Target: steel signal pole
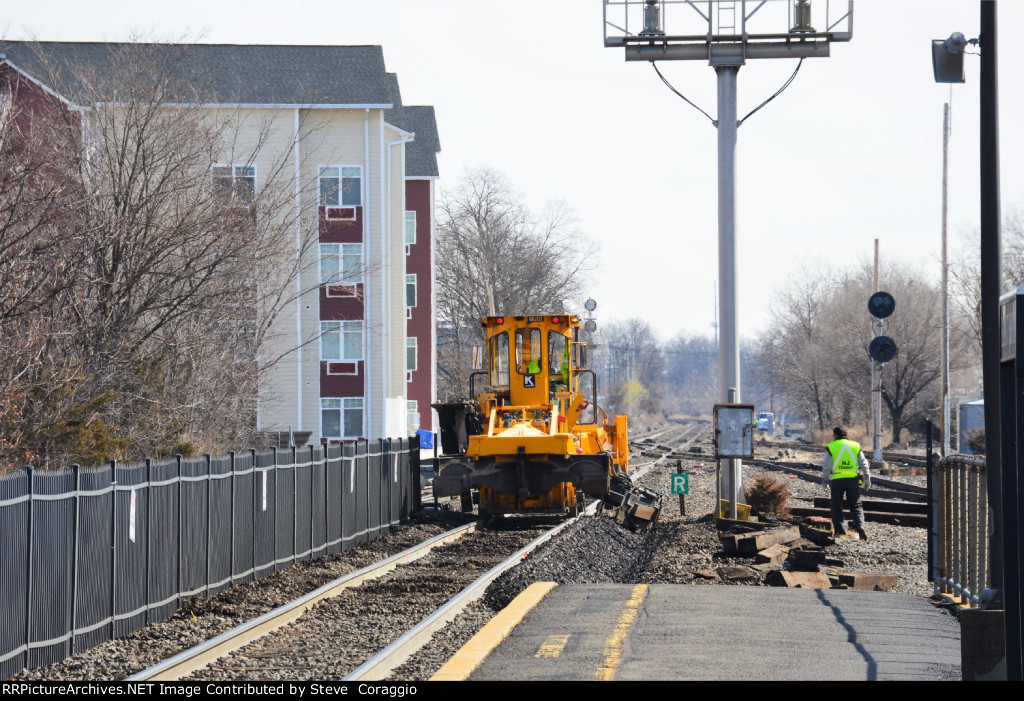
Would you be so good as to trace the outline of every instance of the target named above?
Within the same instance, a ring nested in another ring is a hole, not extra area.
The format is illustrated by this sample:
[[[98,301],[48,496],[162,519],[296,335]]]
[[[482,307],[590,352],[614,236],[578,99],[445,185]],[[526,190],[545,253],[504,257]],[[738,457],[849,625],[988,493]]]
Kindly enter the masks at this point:
[[[872,372],[873,418],[873,462],[878,463],[879,470],[882,466],[883,461],[882,450],[882,391],[881,364],[873,358],[871,362]],[[881,291],[880,280],[880,252],[879,239],[874,240],[874,284],[875,292]],[[875,318],[873,323],[874,327],[875,337],[881,336],[882,328],[882,319]]]
[[[720,397],[722,402],[739,403],[741,398],[738,327],[735,222],[735,155],[737,136],[737,85],[738,65],[716,65],[718,91],[718,180],[720,339]],[[729,519],[737,519],[737,503],[742,500],[741,478],[742,460],[730,458],[726,462],[728,482]]]

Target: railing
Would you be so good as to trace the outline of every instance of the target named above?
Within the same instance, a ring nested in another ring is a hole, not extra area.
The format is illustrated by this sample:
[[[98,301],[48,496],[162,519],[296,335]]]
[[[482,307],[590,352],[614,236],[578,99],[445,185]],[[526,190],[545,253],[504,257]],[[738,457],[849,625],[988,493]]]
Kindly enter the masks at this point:
[[[967,607],[979,606],[982,589],[989,588],[988,549],[989,518],[987,477],[984,458],[955,455],[941,459],[934,468],[932,503],[933,525],[931,531],[930,567],[936,595],[944,595]]]

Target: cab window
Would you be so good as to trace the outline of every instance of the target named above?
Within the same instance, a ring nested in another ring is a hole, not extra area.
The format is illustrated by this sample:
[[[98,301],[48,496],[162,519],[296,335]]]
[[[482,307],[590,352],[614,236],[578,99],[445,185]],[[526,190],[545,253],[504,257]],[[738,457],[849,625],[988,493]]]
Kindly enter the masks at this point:
[[[548,347],[549,373],[552,380],[556,380],[562,383],[568,383],[569,347],[569,340],[567,336],[555,331],[549,331],[548,338]]]
[[[536,374],[542,371],[542,336],[540,328],[527,328],[525,329],[517,329],[515,333],[516,359],[516,367],[519,374]]]
[[[507,388],[510,382],[509,365],[509,342],[508,331],[495,335],[490,340],[490,354],[491,358],[490,369],[490,384],[493,386],[503,386]]]

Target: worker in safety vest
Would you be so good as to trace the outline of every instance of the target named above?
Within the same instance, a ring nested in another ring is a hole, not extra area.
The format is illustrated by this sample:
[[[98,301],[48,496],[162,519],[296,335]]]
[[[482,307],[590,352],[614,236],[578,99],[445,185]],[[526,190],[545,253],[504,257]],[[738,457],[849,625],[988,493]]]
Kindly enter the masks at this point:
[[[858,443],[847,439],[847,432],[842,426],[836,426],[833,431],[834,441],[828,444],[825,454],[822,473],[822,485],[831,492],[831,518],[836,536],[846,534],[843,515],[843,501],[845,496],[846,507],[852,513],[854,529],[862,541],[868,538],[864,526],[864,513],[861,501],[861,489],[868,490],[871,484],[870,467]]]

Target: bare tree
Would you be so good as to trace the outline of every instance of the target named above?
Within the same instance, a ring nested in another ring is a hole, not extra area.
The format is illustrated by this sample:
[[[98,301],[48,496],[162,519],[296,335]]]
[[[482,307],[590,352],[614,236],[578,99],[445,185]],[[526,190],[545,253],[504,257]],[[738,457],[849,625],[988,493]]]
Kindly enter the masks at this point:
[[[554,314],[568,311],[572,300],[580,298],[591,269],[595,247],[578,228],[570,209],[564,202],[556,202],[539,218],[533,215],[502,174],[486,167],[466,172],[454,189],[442,191],[439,202],[437,259],[442,262],[437,271],[438,359],[439,393],[441,397],[467,396],[473,347],[483,343],[480,321],[484,316],[500,314]]]
[[[663,345],[663,354],[665,358],[667,391],[666,399],[671,409],[693,415],[708,414],[718,398],[718,352],[713,338],[680,334]]]
[[[602,331],[595,368],[607,368],[602,379],[606,389],[604,393],[611,407],[619,413],[653,412],[661,410],[666,392],[664,356],[656,333],[649,323],[640,319],[635,318],[607,324]]]
[[[781,303],[769,331],[762,340],[761,363],[767,367],[791,406],[800,406],[822,431],[834,423],[867,423],[871,413],[871,378],[868,348],[875,333],[865,304],[875,288],[872,266],[864,265],[858,269],[840,272],[821,267],[811,272],[805,270],[794,284],[780,295]],[[882,368],[882,391],[894,442],[902,441],[902,432],[938,410],[941,367],[941,294],[937,285],[910,266],[896,263],[882,267],[882,286],[897,299],[896,312],[884,322],[883,334],[892,337],[899,350],[895,358]],[[951,368],[962,368],[967,356],[961,335],[951,343]]]
[[[834,399],[839,385],[831,371],[829,345],[830,338],[825,309],[827,299],[834,291],[836,284],[830,271],[823,266],[802,266],[789,285],[778,293],[772,322],[766,334],[771,339],[772,353],[768,360],[772,374],[784,387],[794,409],[813,420],[822,431],[838,411]]]
[[[950,265],[950,301],[952,322],[951,334],[966,334],[968,356],[966,362],[968,366],[975,368],[974,377],[980,378],[981,369],[981,291],[980,250],[977,242],[979,234],[977,230],[972,237],[964,237],[962,251]],[[1013,289],[1024,283],[1024,210],[1013,209],[1004,214],[1001,241],[1003,249],[1002,266],[1004,290]]]
[[[29,103],[31,130],[15,117],[4,126],[0,165],[0,237],[0,327],[5,339],[22,338],[20,355],[5,350],[0,367],[0,386],[6,393],[0,416],[4,456],[38,463],[92,460],[222,447],[254,438],[257,388],[277,359],[265,353],[276,317],[296,296],[295,281],[318,232],[309,230],[296,242],[297,217],[316,217],[295,207],[296,187],[309,191],[316,183],[296,183],[292,148],[269,152],[270,118],[256,110],[209,110],[203,104],[231,100],[211,99],[206,78],[187,69],[188,44],[112,44],[102,68],[65,64],[39,50],[42,81],[86,108],[70,110],[49,93]],[[261,156],[258,188],[252,166]]]

